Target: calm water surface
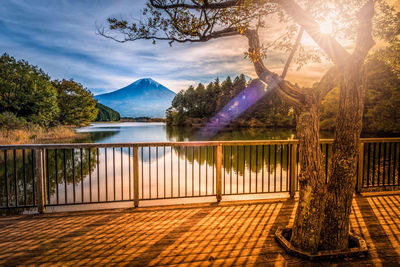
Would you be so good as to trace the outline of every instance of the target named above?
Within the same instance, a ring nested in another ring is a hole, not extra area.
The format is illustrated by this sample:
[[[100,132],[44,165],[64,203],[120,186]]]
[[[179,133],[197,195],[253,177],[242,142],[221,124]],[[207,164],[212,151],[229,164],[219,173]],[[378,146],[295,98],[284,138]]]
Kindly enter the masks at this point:
[[[46,156],[46,195],[47,203],[57,205],[115,201],[119,207],[132,206],[133,193],[133,148],[117,148],[81,149],[48,149]],[[207,201],[215,201],[216,181],[216,147],[168,147],[139,147],[139,195],[141,206],[158,200],[157,204],[165,204]],[[231,197],[235,199],[252,196],[256,193],[270,194],[287,192],[289,187],[288,180],[289,172],[288,168],[289,150],[288,145],[267,145],[263,146],[227,146],[223,148],[222,173],[222,187],[223,199]],[[113,143],[159,142],[178,141],[221,140],[283,140],[296,138],[293,130],[245,129],[224,130],[217,133],[203,132],[199,135],[200,129],[172,127],[168,127],[163,123],[127,123],[97,123],[90,126],[77,129],[77,132],[85,133],[84,137],[74,142]],[[31,154],[27,152],[25,158],[28,165],[24,169],[22,163],[22,151],[16,151],[17,195],[20,199],[24,191],[22,176],[26,171],[28,205],[33,199],[32,175],[30,171],[32,159]],[[9,183],[12,203],[15,184],[11,178],[14,176],[13,154],[10,150],[7,162],[10,179]],[[73,209],[87,209],[86,205],[75,205]],[[49,211],[63,209],[59,207],[48,207]],[[1,164],[0,173],[6,171]],[[105,204],[101,204],[100,208],[105,208]],[[323,138],[332,137],[325,134]]]
[[[295,138],[295,130],[280,129],[242,128],[227,130],[223,130],[217,133],[212,133],[202,132],[198,129],[194,128],[176,127],[168,127],[163,123],[151,123],[129,122],[123,123],[96,123],[84,128],[77,129],[78,132],[89,133],[89,138],[78,141],[85,142],[101,143],[150,142],[183,141],[218,140],[266,140],[291,139]],[[332,137],[332,133],[321,133],[321,138],[328,138]]]

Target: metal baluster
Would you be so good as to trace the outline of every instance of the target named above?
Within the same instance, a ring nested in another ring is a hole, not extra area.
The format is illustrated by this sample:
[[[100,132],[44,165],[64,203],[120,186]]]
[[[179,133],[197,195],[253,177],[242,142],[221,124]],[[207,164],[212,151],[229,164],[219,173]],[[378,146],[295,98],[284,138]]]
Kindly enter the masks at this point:
[[[65,203],[66,205],[68,201],[67,196],[67,178],[66,161],[66,149],[63,149],[63,166],[64,170],[63,168],[64,176],[64,191],[65,197],[64,195]]]
[[[84,187],[83,178],[84,180],[83,171],[83,150],[84,149],[80,148],[80,159],[81,175],[81,198],[82,196],[81,202],[84,203]]]
[[[55,151],[55,172],[56,188],[56,201],[58,205],[59,203],[59,196],[58,179],[58,152],[57,154],[58,150],[57,149],[53,150]]]
[[[283,180],[282,175],[283,167],[282,169],[283,161],[283,146],[281,143],[280,148],[280,160],[281,158],[280,165],[280,192],[282,192],[282,184]]]
[[[385,186],[385,182],[386,170],[386,151],[387,153],[386,148],[386,143],[383,143],[383,167],[382,182],[382,186]]]
[[[22,157],[23,161],[22,166],[23,164],[23,172],[24,188],[24,206],[27,206],[27,197],[26,180],[26,168],[25,163],[26,165],[25,154],[25,149],[22,149]]]
[[[142,198],[144,198],[144,147],[141,147],[141,177],[142,193]]]
[[[92,203],[92,183],[91,166],[91,150],[92,149],[88,148],[88,161],[89,167],[88,165],[89,179],[89,190],[90,194],[89,199],[90,203]]]
[[[214,178],[215,180],[214,171],[214,163],[215,165],[214,160],[214,149],[215,151],[214,147],[215,148],[213,145],[212,150],[212,193],[214,196]]]
[[[391,164],[392,160],[391,162],[392,156],[392,143],[389,143],[389,157],[388,162],[389,160],[388,167],[387,183],[389,185],[390,185],[391,169]]]
[[[170,151],[171,159],[171,197],[173,197],[173,148],[171,145],[171,153]]]
[[[206,146],[206,159],[205,157],[206,161],[205,159],[206,174],[206,195],[208,195],[208,164],[207,166],[208,160],[208,146]]]
[[[201,161],[201,148],[203,147],[199,146],[198,149],[199,147],[199,161],[198,165],[199,171],[199,186],[198,193],[199,191],[198,195],[201,196],[201,164],[202,166]]]
[[[72,164],[73,180],[73,202],[75,205],[76,201],[76,197],[75,182],[75,162],[74,149],[71,149]]]
[[[115,147],[112,148],[113,154],[113,201],[117,200],[116,199],[116,187],[115,172]]]
[[[107,152],[107,147],[105,147],[105,183],[106,191],[105,189],[106,193],[105,191],[106,197],[106,201],[108,201],[108,169],[107,165],[108,167],[107,161],[108,163]]]
[[[35,150],[31,149],[31,158],[32,162],[31,160],[32,171],[31,169],[32,175],[32,183],[33,199],[33,204],[36,205],[36,193],[35,189],[36,191],[35,184],[35,164],[34,151]]]
[[[264,166],[265,160],[265,147],[266,146],[262,145],[262,160],[261,164],[262,168],[262,191],[264,194],[264,168],[265,164]]]
[[[6,207],[9,207],[9,192],[8,175],[8,167],[7,160],[8,162],[7,155],[7,150],[4,150],[4,158],[5,170],[5,174],[4,178],[5,176],[6,193]]]
[[[180,153],[181,147],[178,146],[177,148],[178,150],[178,197],[180,197]]]
[[[380,178],[381,174],[380,176],[381,170],[381,143],[379,143],[378,146],[378,178],[377,176],[378,182],[378,187],[380,184]]]
[[[394,143],[394,158],[393,173],[393,178],[392,176],[393,184],[392,182],[393,186],[395,183],[396,169],[397,159],[396,155],[397,157],[397,143]]]
[[[156,188],[157,186],[156,190],[157,200],[159,197],[159,177],[158,162],[158,145],[156,148]]]
[[[121,147],[121,158],[120,162],[121,174],[121,200],[124,200],[123,195],[123,187],[124,183],[123,178],[123,165],[124,167],[123,162],[123,147]]]
[[[131,186],[131,154],[130,150],[131,152],[131,147],[128,147],[128,168],[129,176],[128,174],[129,184],[129,200],[132,200],[131,191],[132,191]]]
[[[14,190],[15,198],[15,207],[19,206],[18,205],[18,187],[17,174],[17,170],[16,153],[16,149],[14,149],[13,152],[13,159],[14,175],[14,182],[15,186]]]
[[[276,192],[276,179],[277,165],[276,167],[277,159],[276,161],[277,153],[277,146],[275,143],[274,148],[274,192]]]
[[[271,156],[271,145],[268,145],[268,192],[270,192],[270,182],[271,182],[270,178],[271,166],[271,160],[270,162]]]
[[[195,155],[194,148],[193,146],[192,149],[192,196],[196,195],[194,193],[194,170],[195,160],[194,153]]]
[[[100,165],[99,160],[99,148],[96,148],[97,155],[96,153],[97,163],[96,162],[97,167],[97,183],[98,191],[97,189],[98,197],[98,202],[100,202],[100,172],[99,163]]]
[[[252,189],[252,183],[251,185],[252,180],[251,176],[252,172],[252,159],[251,161],[252,155],[252,147],[250,144],[249,149],[249,193],[253,192],[251,191]]]
[[[164,189],[163,194],[164,192],[164,199],[166,196],[166,161],[165,154],[166,148],[164,145],[163,150],[163,156],[164,170],[163,168],[164,176],[163,175],[164,183]]]
[[[45,154],[46,154],[45,159],[46,172],[46,176],[44,177],[47,177],[47,189],[46,187],[47,193],[47,203],[50,204],[50,180],[49,163],[49,151],[47,148]]]
[[[230,194],[232,194],[232,179],[233,165],[232,167],[233,161],[232,163],[233,156],[232,158],[233,154],[232,150],[233,148],[231,144],[230,149]]]
[[[258,193],[258,145],[256,145],[256,164],[255,168],[256,172],[255,176],[256,180],[256,193]]]
[[[246,168],[245,163],[246,146],[244,144],[243,146],[243,190],[242,192],[244,195],[245,191],[245,172]]]
[[[187,146],[185,146],[185,198],[187,195],[187,156],[188,158],[187,154],[187,150],[188,152]]]

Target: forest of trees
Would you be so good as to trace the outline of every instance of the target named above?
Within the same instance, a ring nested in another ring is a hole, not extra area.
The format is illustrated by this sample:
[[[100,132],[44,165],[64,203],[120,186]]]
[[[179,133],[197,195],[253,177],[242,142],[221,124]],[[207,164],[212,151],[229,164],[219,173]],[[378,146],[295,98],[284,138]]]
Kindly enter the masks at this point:
[[[98,103],[97,102],[96,107],[98,109],[98,113],[96,118],[95,121],[118,121],[121,119],[120,114],[116,111],[105,105]]]
[[[363,123],[363,133],[376,133],[395,134],[400,133],[400,110],[396,107],[400,107],[400,77],[398,71],[393,64],[388,64],[386,59],[397,57],[393,53],[387,56],[390,51],[397,51],[390,47],[375,52],[366,62],[367,78],[367,89]],[[190,86],[187,90],[180,91],[173,100],[172,105],[166,112],[167,124],[182,126],[203,125],[249,84],[244,75],[242,74],[232,81],[229,76],[221,83],[218,78],[206,86],[200,83],[197,87]],[[230,123],[229,127],[254,127],[277,128],[295,128],[294,110],[287,104],[281,101],[279,97],[268,97],[263,98],[249,109]],[[321,105],[321,130],[334,131],[335,121],[337,115],[339,91],[337,87],[327,95]]]
[[[185,125],[189,126],[197,119],[201,119],[202,123],[213,117],[216,113],[228,104],[234,97],[245,89],[248,84],[244,75],[242,74],[232,79],[228,76],[224,81],[220,82],[218,78],[206,86],[200,83],[195,89],[192,85],[185,91],[180,91],[173,100],[172,105],[167,111],[166,118],[168,124],[181,126]],[[230,126],[270,127],[279,128],[290,128],[295,126],[294,117],[289,106],[283,103],[276,97],[269,98],[264,97],[245,112],[232,121]]]
[[[0,59],[0,127],[9,130],[16,128],[22,128],[36,126],[47,128],[52,126],[65,125],[79,126],[86,125],[95,119],[97,115],[96,101],[93,97],[92,93],[80,84],[72,80],[52,80],[44,71],[36,66],[30,65],[27,61],[21,60],[18,61],[7,54],[3,54]]]

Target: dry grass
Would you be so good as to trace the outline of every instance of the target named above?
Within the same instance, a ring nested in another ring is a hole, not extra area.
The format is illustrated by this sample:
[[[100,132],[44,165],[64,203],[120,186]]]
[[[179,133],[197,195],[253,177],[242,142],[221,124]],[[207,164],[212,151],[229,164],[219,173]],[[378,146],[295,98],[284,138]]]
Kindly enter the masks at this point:
[[[0,144],[21,144],[49,142],[53,140],[59,142],[60,139],[65,140],[70,140],[82,137],[82,134],[76,133],[73,128],[64,126],[58,126],[47,129],[38,127],[36,127],[33,129],[26,129],[4,130],[0,130]]]

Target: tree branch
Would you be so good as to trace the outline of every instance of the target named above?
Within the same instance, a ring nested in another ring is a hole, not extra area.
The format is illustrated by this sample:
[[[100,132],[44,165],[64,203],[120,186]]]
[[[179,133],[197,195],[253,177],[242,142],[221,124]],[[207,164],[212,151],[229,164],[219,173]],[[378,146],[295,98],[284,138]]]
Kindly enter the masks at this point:
[[[358,14],[358,19],[359,21],[357,37],[356,41],[356,45],[352,55],[352,58],[363,63],[370,49],[375,45],[375,41],[373,40],[372,33],[372,20],[374,13],[374,0],[369,0],[360,10]]]
[[[197,4],[192,1],[192,4],[189,4],[184,1],[180,3],[172,4],[168,4],[168,5],[162,0],[150,0],[150,3],[153,7],[161,9],[172,9],[176,8],[197,9],[220,9],[232,7],[242,5],[245,3],[245,0],[229,0],[218,3],[210,3],[206,1],[202,4],[197,3]]]
[[[286,62],[282,73],[281,76],[282,79],[285,79],[287,72],[292,60],[297,49],[300,44],[301,39],[303,35],[304,29],[301,27],[294,45],[290,54]]]
[[[336,41],[336,39],[328,35],[321,34],[319,24],[300,6],[293,0],[270,0],[273,2],[280,4],[285,10],[297,23],[301,25],[304,29],[310,36],[330,58],[331,58],[335,65],[340,66],[344,66],[351,55]]]
[[[255,30],[248,30],[243,34],[248,38],[249,48],[249,55],[254,55],[250,57],[252,61],[259,79],[268,85],[266,90],[276,90],[279,95],[285,100],[291,104],[295,106],[302,105],[304,102],[305,96],[303,92],[301,92],[299,88],[282,79],[277,74],[272,72],[266,68],[260,56],[257,56],[260,52],[261,49],[258,32]]]

